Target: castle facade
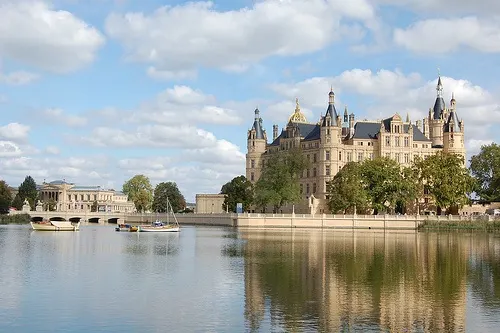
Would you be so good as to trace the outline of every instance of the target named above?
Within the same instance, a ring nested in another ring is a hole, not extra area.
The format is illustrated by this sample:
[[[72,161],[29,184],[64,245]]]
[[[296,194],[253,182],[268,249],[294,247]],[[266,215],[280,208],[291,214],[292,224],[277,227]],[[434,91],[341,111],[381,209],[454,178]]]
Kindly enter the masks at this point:
[[[464,121],[457,116],[456,101],[452,93],[450,104],[447,108],[443,95],[443,87],[441,77],[439,76],[436,89],[437,95],[433,106],[425,118],[412,123],[408,115],[404,121],[398,113],[380,121],[356,120],[354,113],[349,114],[346,107],[342,115],[337,111],[333,89],[328,94],[329,100],[325,115],[317,122],[311,124],[302,113],[297,98],[295,110],[289,118],[285,128],[278,132],[278,125],[273,125],[273,141],[269,142],[259,110],[255,109],[255,120],[247,135],[246,178],[255,184],[261,175],[263,166],[272,154],[278,154],[291,148],[300,147],[310,162],[309,168],[303,172],[300,182],[301,195],[306,199],[313,197],[324,201],[327,197],[327,184],[343,166],[352,161],[360,162],[379,157],[390,157],[404,166],[409,166],[418,155],[423,158],[441,151],[462,155],[465,162],[464,130]]]

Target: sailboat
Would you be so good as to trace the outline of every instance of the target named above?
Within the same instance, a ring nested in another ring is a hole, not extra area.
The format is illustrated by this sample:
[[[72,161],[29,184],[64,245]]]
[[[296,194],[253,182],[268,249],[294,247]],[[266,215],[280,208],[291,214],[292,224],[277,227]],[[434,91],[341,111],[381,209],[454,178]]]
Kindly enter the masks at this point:
[[[138,232],[180,232],[180,226],[178,222],[170,202],[167,196],[167,217],[166,222],[157,219],[157,220],[153,222],[149,225],[142,225],[138,226]],[[169,215],[172,214],[173,220],[171,223],[169,220]]]

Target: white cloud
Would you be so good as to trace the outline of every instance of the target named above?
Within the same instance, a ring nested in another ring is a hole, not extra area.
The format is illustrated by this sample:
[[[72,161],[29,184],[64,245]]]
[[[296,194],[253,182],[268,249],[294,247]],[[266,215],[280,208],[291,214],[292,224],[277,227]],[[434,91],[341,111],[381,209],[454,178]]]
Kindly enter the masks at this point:
[[[24,71],[15,71],[17,72],[13,72],[6,74],[0,72],[0,83],[4,83],[10,85],[25,85],[30,83],[38,79],[39,75],[37,74]]]
[[[87,118],[77,115],[69,114],[65,113],[62,109],[56,108],[50,108],[43,111],[43,119],[45,120],[49,119],[51,123],[55,122],[63,124],[70,127],[81,127],[86,125],[88,121]]]
[[[394,32],[394,39],[395,43],[415,52],[436,54],[456,51],[463,47],[468,47],[483,52],[492,53],[496,53],[500,52],[500,18],[489,19],[474,17],[462,17],[464,18],[440,19],[431,19],[419,21],[405,29],[396,29]]]
[[[48,154],[55,155],[59,155],[60,153],[60,152],[59,148],[58,148],[54,146],[48,146],[45,148],[45,152]]]
[[[134,130],[124,130],[116,128],[104,127],[95,128],[90,135],[82,138],[81,140],[86,143],[101,147],[110,147],[123,148],[127,147],[172,148],[181,148],[185,149],[210,147],[218,141],[213,133],[189,125],[177,126],[151,125],[144,126],[140,126]]]
[[[493,143],[493,140],[484,140],[470,139],[466,141],[466,147],[468,155],[469,156],[473,156],[480,152],[482,146],[487,145]]]
[[[412,121],[426,117],[428,113],[428,109],[433,106],[436,96],[436,89],[437,78],[426,82],[417,73],[405,74],[398,70],[394,71],[382,70],[375,73],[368,70],[354,69],[343,73],[335,77],[317,77],[294,83],[273,85],[272,89],[287,98],[298,95],[305,105],[311,107],[319,107],[322,112],[327,105],[328,99],[326,85],[331,83],[337,93],[336,98],[345,94],[350,96],[358,102],[358,110],[350,108],[349,112],[355,113],[357,119],[369,119],[374,120],[389,117],[396,113],[405,116],[409,113]],[[466,142],[472,153],[479,142],[489,139],[493,134],[491,130],[494,125],[500,123],[500,96],[496,96],[487,90],[466,80],[447,77],[442,77],[444,88],[445,100],[449,100],[453,91],[457,102],[457,113],[459,117],[464,119]],[[342,111],[339,107],[337,102],[337,111]],[[284,123],[287,118],[281,119]]]
[[[447,14],[451,13],[464,14],[491,14],[495,15],[500,13],[500,2],[496,0],[477,0],[473,1],[469,0],[375,0],[374,2],[378,4],[388,4],[401,7],[407,9],[409,8],[414,10],[428,12],[434,14],[439,13],[437,14],[443,13]]]
[[[19,141],[25,141],[27,138],[29,133],[30,127],[26,125],[24,125],[16,122],[14,123],[10,123],[4,126],[0,127],[0,138],[3,138],[8,140]]]
[[[22,152],[20,148],[14,142],[8,141],[0,141],[0,158],[9,157],[16,157],[22,155]]]
[[[329,44],[345,35],[346,28],[341,23],[342,19],[366,22],[374,20],[374,9],[367,0],[289,0],[285,1],[271,0],[263,0],[255,3],[252,7],[228,11],[217,11],[213,2],[191,2],[181,5],[161,7],[151,14],[136,12],[124,14],[113,13],[106,19],[106,30],[108,35],[122,43],[127,53],[127,59],[152,64],[147,73],[154,76],[162,76],[169,79],[177,77],[192,77],[199,67],[218,68],[231,71],[240,71],[250,65],[269,56],[300,55],[320,50]]]
[[[22,63],[57,73],[63,73],[73,71],[93,61],[99,48],[104,44],[105,40],[100,32],[68,11],[58,10],[53,9],[49,4],[39,0],[28,1],[4,2],[0,4],[0,57],[6,57]]]
[[[180,86],[176,85],[163,91],[156,96],[153,100],[142,103],[136,110],[130,111],[121,111],[114,109],[106,109],[97,113],[106,118],[111,118],[115,122],[118,114],[125,122],[140,123],[156,123],[171,126],[183,125],[187,123],[194,125],[202,123],[206,124],[229,125],[237,125],[242,123],[242,118],[235,110],[221,106],[217,106],[217,102],[214,96],[205,94],[201,91],[193,89],[187,86]]]

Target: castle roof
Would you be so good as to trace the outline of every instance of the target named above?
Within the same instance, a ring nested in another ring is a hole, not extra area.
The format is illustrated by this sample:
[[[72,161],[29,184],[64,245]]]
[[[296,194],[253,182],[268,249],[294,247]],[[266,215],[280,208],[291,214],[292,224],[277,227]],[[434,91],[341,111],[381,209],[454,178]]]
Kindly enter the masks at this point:
[[[380,131],[381,122],[357,122],[354,127],[354,139],[376,139]],[[413,126],[413,141],[431,141],[415,126]],[[392,117],[383,120],[384,127],[385,131],[390,133],[391,129],[390,124],[392,120]],[[408,133],[409,128],[409,124],[404,124],[403,127],[404,133]]]

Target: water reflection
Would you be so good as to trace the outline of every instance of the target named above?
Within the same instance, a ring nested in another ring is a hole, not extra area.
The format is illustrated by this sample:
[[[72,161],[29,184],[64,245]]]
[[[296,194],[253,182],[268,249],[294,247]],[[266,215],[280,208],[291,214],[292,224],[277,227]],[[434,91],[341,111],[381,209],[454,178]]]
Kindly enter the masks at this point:
[[[470,283],[474,295],[482,300],[482,306],[491,308],[498,316],[500,295],[500,241],[493,234],[475,235],[455,233],[430,233],[339,231],[298,230],[289,232],[275,231],[243,231],[241,237],[248,240],[245,246],[245,317],[250,331],[260,331],[268,315],[270,322],[288,331],[315,330],[332,332],[347,329],[366,330],[453,332],[464,331],[466,327],[467,284]]]
[[[177,255],[179,251],[179,233],[173,233],[149,234],[141,235],[137,232],[133,233],[128,233],[123,236],[125,243],[123,250],[124,253],[144,256],[152,254],[159,256],[172,255]]]

